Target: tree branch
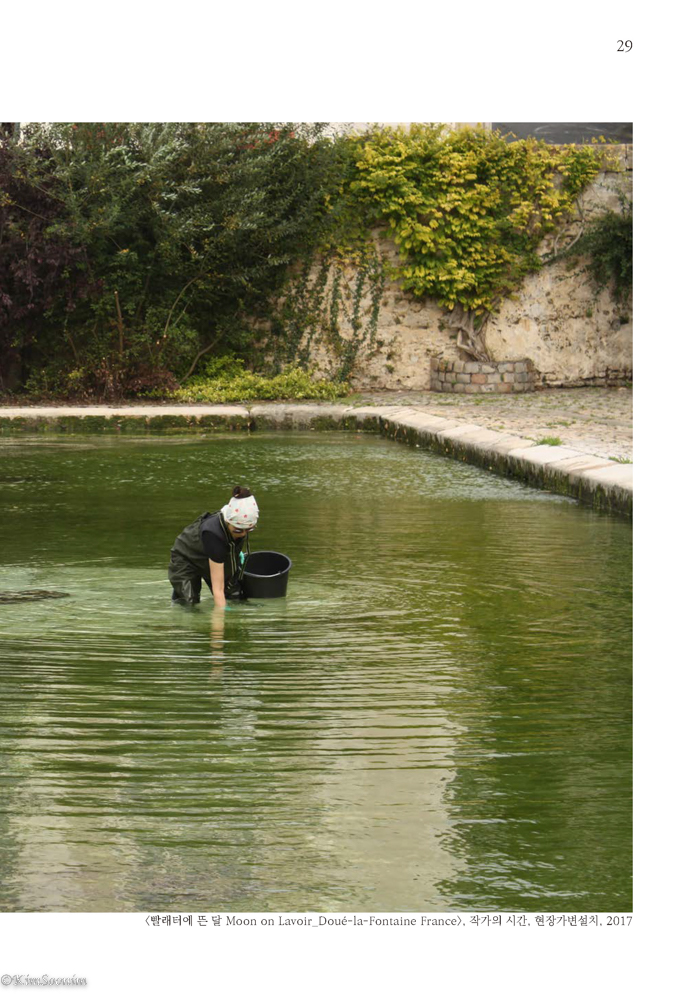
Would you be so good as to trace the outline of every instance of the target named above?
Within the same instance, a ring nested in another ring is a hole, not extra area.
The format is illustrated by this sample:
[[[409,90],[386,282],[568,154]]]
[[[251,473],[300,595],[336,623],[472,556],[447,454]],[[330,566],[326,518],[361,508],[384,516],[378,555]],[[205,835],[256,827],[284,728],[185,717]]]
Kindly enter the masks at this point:
[[[165,326],[162,335],[162,340],[166,335],[170,325],[173,312],[177,304],[181,297],[187,289],[191,285],[203,275],[199,274],[195,276],[182,288],[174,302],[169,312]]]
[[[477,361],[484,362],[490,360],[485,340],[485,330],[490,314],[486,313],[477,327],[475,313],[471,310],[464,310],[459,303],[451,313],[448,324],[457,330],[456,343],[459,349],[464,351]]]
[[[122,315],[120,307],[118,292],[116,289],[114,293],[117,313],[117,323],[119,335],[119,353],[122,358],[124,351],[124,331]]]
[[[44,216],[33,211],[20,204],[17,202],[13,202],[14,206],[19,209],[26,212],[39,219],[48,223],[52,221]]]
[[[568,244],[560,250],[557,249],[559,239],[562,234],[558,232],[554,239],[553,244],[552,252],[546,255],[541,258],[543,265],[550,264],[564,255],[577,243],[584,233],[585,229],[585,216],[581,200],[579,195],[575,203],[580,221],[579,230],[577,234]]]
[[[144,303],[145,303],[149,287],[151,275],[151,269],[148,271],[144,289],[134,317],[134,322],[136,325],[139,320]]]
[[[65,334],[68,341],[72,349],[76,364],[79,366],[80,361],[76,347],[73,338],[69,332],[66,318],[64,329]]]
[[[198,352],[188,371],[181,380],[182,383],[187,380],[193,372],[200,358],[217,344],[223,335],[223,331],[218,334],[218,336],[209,344]]]

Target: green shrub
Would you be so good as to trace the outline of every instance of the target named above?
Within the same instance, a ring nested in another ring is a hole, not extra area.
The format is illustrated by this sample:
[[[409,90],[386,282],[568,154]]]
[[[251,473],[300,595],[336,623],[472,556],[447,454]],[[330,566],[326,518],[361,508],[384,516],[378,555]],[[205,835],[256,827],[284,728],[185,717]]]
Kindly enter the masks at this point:
[[[46,364],[43,368],[36,370],[27,378],[24,388],[25,393],[29,396],[36,398],[50,397],[59,398],[68,398],[76,383],[80,381],[84,375],[83,369],[79,368],[70,369],[64,365],[53,362]]]
[[[180,388],[170,393],[169,398],[182,402],[223,403],[262,399],[272,400],[287,399],[313,399],[334,400],[348,391],[344,384],[325,380],[314,380],[311,374],[297,367],[290,367],[278,375],[266,376],[244,370],[238,374],[219,374],[208,377],[199,376]]]
[[[198,378],[206,381],[222,379],[230,380],[244,374],[244,366],[242,361],[233,353],[220,354],[222,355],[209,356],[202,361],[199,367],[199,374]]]
[[[169,370],[132,359],[129,353],[118,363],[111,359],[93,359],[91,365],[80,367],[71,366],[64,361],[49,362],[42,368],[34,371],[27,377],[21,395],[34,399],[59,399],[92,402],[105,398],[160,398],[177,387],[177,382]]]
[[[607,211],[588,224],[584,233],[570,249],[559,256],[569,258],[587,257],[586,268],[594,282],[598,292],[609,286],[614,301],[621,305],[627,304],[632,291],[633,279],[633,214],[632,203],[623,198],[621,212]],[[628,322],[628,317],[620,316],[620,321]]]

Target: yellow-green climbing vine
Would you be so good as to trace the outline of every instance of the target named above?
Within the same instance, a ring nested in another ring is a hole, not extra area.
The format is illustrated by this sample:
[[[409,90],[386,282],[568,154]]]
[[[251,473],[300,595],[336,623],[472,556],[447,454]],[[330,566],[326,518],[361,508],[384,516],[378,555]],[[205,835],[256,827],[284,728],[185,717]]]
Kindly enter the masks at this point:
[[[596,177],[602,163],[596,148],[552,145],[532,139],[507,143],[500,133],[478,128],[447,131],[443,125],[412,125],[409,131],[383,128],[355,140],[354,176],[349,187],[367,225],[384,221],[401,254],[398,276],[404,288],[417,296],[429,296],[456,313],[460,344],[475,357],[487,357],[483,331],[487,320],[503,298],[514,292],[525,275],[543,266],[536,251],[543,237],[571,215],[577,195]]]

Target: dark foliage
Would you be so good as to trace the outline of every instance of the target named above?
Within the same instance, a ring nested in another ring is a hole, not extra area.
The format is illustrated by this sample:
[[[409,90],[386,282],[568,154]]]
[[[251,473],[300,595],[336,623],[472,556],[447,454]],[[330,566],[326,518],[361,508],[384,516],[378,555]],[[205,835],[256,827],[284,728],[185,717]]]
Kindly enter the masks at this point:
[[[112,397],[171,387],[192,374],[201,358],[212,350],[243,350],[250,344],[252,320],[264,315],[271,297],[280,289],[289,263],[309,252],[324,237],[330,192],[341,176],[335,144],[322,137],[322,127],[265,123],[84,123],[28,126],[20,139],[0,139],[0,366],[6,388],[20,381],[35,392]]]
[[[46,157],[29,155],[6,134],[0,141],[0,390],[13,389],[20,375],[22,359],[41,334],[45,324],[44,315],[60,299],[68,315],[75,309],[77,302],[92,293],[85,269],[86,252],[84,246],[52,233],[52,226],[61,214],[61,201],[52,191],[57,186],[46,167]]]
[[[587,256],[587,269],[599,291],[609,286],[616,303],[626,304],[632,292],[633,282],[633,216],[632,203],[624,199],[621,212],[611,211],[603,214],[589,224],[584,233],[564,256],[574,258]]]

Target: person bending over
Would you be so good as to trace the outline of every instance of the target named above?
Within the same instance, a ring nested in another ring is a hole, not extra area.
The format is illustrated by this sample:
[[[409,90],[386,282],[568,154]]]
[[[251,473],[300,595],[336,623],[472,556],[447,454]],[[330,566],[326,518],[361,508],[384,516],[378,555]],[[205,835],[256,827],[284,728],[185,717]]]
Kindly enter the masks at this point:
[[[223,608],[228,600],[241,597],[240,580],[244,557],[242,550],[244,541],[249,552],[248,535],[257,526],[259,511],[256,501],[249,488],[235,486],[229,503],[214,513],[203,513],[179,534],[172,547],[168,576],[173,589],[172,601],[188,605],[199,604],[202,581],[206,583],[213,594],[215,606]]]

